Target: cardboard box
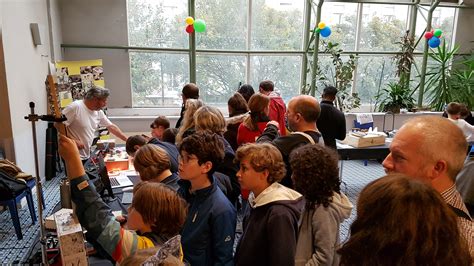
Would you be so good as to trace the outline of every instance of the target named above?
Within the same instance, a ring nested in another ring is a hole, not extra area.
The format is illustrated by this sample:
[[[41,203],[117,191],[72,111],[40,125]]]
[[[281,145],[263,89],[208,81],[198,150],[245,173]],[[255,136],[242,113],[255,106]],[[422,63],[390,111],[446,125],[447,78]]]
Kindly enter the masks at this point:
[[[386,137],[384,135],[374,134],[368,134],[364,136],[358,136],[350,134],[348,134],[343,142],[349,145],[357,148],[375,146],[384,145]]]

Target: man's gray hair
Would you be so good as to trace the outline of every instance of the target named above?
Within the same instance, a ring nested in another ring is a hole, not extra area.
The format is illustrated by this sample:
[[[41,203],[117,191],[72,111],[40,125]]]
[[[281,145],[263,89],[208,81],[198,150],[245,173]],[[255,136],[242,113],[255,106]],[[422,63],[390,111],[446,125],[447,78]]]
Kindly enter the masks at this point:
[[[109,89],[94,85],[85,93],[84,99],[88,100],[95,99],[103,99],[107,98],[110,94],[110,93]]]

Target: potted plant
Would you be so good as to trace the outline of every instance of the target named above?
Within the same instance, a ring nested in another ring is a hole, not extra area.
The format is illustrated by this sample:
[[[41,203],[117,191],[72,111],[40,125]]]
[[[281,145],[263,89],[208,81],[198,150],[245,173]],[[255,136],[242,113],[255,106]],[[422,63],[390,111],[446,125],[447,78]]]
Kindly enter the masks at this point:
[[[396,83],[397,82],[392,82],[388,84],[388,88],[384,88],[381,93],[376,96],[377,102],[379,102],[379,111],[396,113],[400,113],[400,108],[412,109],[414,105],[414,100],[412,97],[412,93],[410,89],[402,79],[402,82]]]

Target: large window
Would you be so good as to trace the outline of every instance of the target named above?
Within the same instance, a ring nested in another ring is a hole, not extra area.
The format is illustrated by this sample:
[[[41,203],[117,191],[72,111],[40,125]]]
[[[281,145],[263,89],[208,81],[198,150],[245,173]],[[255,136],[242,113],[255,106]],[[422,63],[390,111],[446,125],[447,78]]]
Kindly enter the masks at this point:
[[[368,4],[363,4],[361,35],[360,46],[359,45],[361,51],[398,51],[399,48],[397,44],[396,44],[404,34],[407,28],[406,22],[408,13],[408,6],[396,5]]]
[[[303,19],[304,1],[299,0],[254,0],[252,10],[252,26],[251,49],[256,50],[302,50],[303,24]]]
[[[236,55],[210,54],[198,54],[197,59],[197,84],[199,84],[200,90],[200,97],[207,103],[217,105],[227,105],[227,100],[238,88],[239,82],[245,81],[245,71],[246,67],[245,60],[245,56]]]
[[[181,106],[181,88],[189,81],[189,59],[188,54],[166,53],[130,52],[130,62],[132,86],[133,107],[177,106]]]
[[[281,94],[282,98],[287,102],[292,97],[298,94],[300,89],[299,87],[301,63],[301,56],[267,56],[261,55],[259,56],[252,56],[250,68],[252,70],[250,80],[254,88],[258,88],[260,81],[269,79],[275,81],[275,91]]]
[[[210,0],[196,0],[196,19],[204,19],[206,23],[207,28],[206,32],[202,33],[196,34],[197,44],[197,49],[239,50],[246,50],[247,22],[247,13],[248,7],[247,0],[234,0],[230,1]]]
[[[186,34],[183,34],[184,30],[184,24],[183,20],[187,13],[187,0],[128,0],[129,42],[132,46],[152,47],[167,48],[188,48],[188,42]]]
[[[346,51],[353,51],[355,48],[356,22],[357,12],[357,3],[352,3],[326,2],[328,3],[324,3],[322,10],[321,21],[325,22],[332,29],[332,33],[329,39],[332,42],[339,43],[341,48]],[[313,21],[312,25],[315,26],[315,20],[313,15]]]
[[[439,7],[433,12],[432,23],[432,29],[441,29],[443,32],[442,39],[450,48],[454,29],[455,8],[445,7]],[[424,32],[426,28],[427,12],[427,7],[424,7],[418,10],[418,18],[416,28],[416,32],[417,36],[421,36]],[[416,48],[417,51],[423,51],[424,47],[426,43],[424,37]]]
[[[196,83],[201,89],[202,99],[208,103],[222,107],[226,106],[227,100],[236,90],[241,83],[248,83],[257,88],[260,81],[267,79],[275,81],[277,90],[286,101],[300,93],[301,67],[305,47],[303,43],[306,0],[235,0],[231,1],[217,0],[128,0],[129,42],[131,46],[146,47],[130,51],[133,100],[133,107],[179,107],[181,103],[179,94],[183,85],[190,81],[190,66],[189,36],[185,31],[185,19],[188,15],[188,3],[194,2],[195,18],[205,20],[207,27],[206,32],[196,33],[196,69],[191,70],[196,73]],[[324,41],[335,43],[344,51],[355,51],[358,55],[357,66],[351,91],[358,93],[363,104],[373,107],[377,93],[390,82],[396,80],[393,56],[400,50],[399,41],[409,27],[410,6],[375,3],[339,2],[330,1],[323,4],[321,20],[331,27],[332,35]],[[443,29],[443,39],[450,44],[452,40],[455,14],[455,8],[438,7],[433,16],[433,27]],[[322,79],[318,79],[317,86],[319,90],[326,84],[334,84],[334,67],[330,55],[321,53],[318,57]],[[426,6],[420,6],[417,13],[416,37],[421,36],[426,25]],[[313,1],[310,29],[315,27],[315,5]],[[421,51],[425,42],[423,38],[416,50]],[[414,73],[411,78],[417,84],[418,77]],[[347,60],[347,55],[343,54],[343,60]],[[307,83],[310,78],[308,72]]]

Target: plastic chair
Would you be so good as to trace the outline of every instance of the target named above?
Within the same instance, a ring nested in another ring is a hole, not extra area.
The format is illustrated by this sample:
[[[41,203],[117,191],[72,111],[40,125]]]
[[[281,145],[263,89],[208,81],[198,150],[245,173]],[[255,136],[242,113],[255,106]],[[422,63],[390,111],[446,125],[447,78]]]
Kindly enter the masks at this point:
[[[21,202],[22,198],[26,197],[27,202],[29,210],[32,220],[32,224],[35,224],[36,220],[36,218],[33,200],[31,189],[28,187],[15,197],[11,199],[2,201],[0,201],[0,205],[3,206],[7,206],[10,212],[13,223],[17,237],[18,240],[21,240],[23,237],[21,230],[20,222],[17,208],[17,204]]]

